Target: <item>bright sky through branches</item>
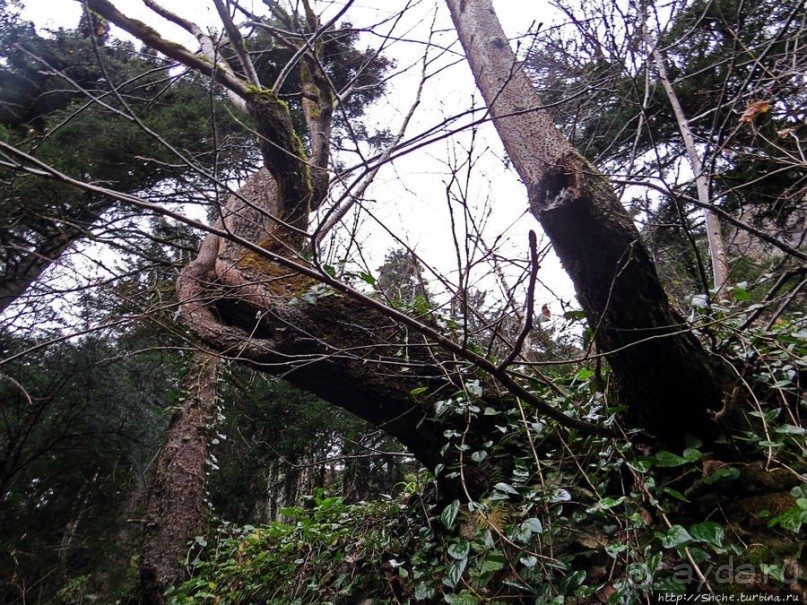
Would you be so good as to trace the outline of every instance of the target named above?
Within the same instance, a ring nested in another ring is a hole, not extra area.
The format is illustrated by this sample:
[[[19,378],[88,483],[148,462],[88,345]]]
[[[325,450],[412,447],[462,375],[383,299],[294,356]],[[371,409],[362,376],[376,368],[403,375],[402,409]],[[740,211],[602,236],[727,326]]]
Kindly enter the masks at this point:
[[[404,244],[411,247],[438,271],[458,280],[457,242],[450,236],[459,204],[455,192],[449,190],[453,170],[459,176],[471,161],[474,167],[465,192],[472,212],[487,241],[501,242],[495,253],[516,259],[527,260],[527,231],[540,228],[527,211],[526,192],[508,163],[497,135],[489,123],[475,131],[467,130],[449,139],[442,139],[397,159],[392,166],[385,166],[367,193],[359,240],[368,255],[368,270],[377,270],[387,250]],[[411,1],[414,6],[397,25],[392,35],[405,40],[391,44],[383,52],[396,62],[396,75],[389,82],[388,93],[368,112],[366,120],[370,128],[388,128],[395,133],[413,100],[421,73],[421,61],[431,26],[435,58],[420,106],[407,131],[405,140],[434,128],[446,121],[445,131],[482,117],[482,113],[451,124],[450,119],[468,110],[472,103],[479,109],[482,104],[466,64],[458,60],[459,46],[443,1]],[[25,0],[24,16],[42,27],[75,27],[81,14],[81,3],[75,0]],[[406,2],[369,2],[365,0],[352,5],[345,17],[357,28],[367,28],[388,20],[375,34],[365,36],[364,45],[379,46],[381,33],[390,31],[392,17]],[[536,3],[501,0],[495,4],[506,33],[514,40],[537,27],[548,7]],[[126,15],[145,21],[168,37],[193,49],[197,44],[187,32],[159,18],[139,0],[114,0],[114,4]],[[204,27],[222,27],[212,3],[187,0],[164,0],[163,5]],[[571,285],[554,257],[544,260],[539,278],[568,303],[573,297]],[[499,287],[488,270],[480,270],[467,281],[473,288],[490,289],[495,297]],[[315,10],[323,11],[323,21],[345,5],[341,2],[314,2]],[[536,297],[536,305],[548,304],[555,314],[561,311],[548,290]],[[479,248],[459,264],[475,265],[485,253]],[[111,35],[123,37],[120,29],[112,27]],[[260,2],[255,2],[257,12],[264,8]],[[444,47],[451,47],[451,52],[439,53]],[[344,158],[348,166],[356,158]],[[392,236],[386,225],[395,226]]]

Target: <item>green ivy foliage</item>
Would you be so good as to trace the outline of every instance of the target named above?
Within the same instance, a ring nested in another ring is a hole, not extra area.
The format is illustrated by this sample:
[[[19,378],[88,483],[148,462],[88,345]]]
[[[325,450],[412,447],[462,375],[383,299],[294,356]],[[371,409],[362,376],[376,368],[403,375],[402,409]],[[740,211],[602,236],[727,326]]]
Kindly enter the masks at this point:
[[[514,457],[511,471],[494,479],[492,488],[477,501],[438,499],[429,472],[410,476],[389,499],[350,504],[320,490],[301,507],[285,510],[285,520],[256,528],[224,526],[212,537],[198,538],[206,547],[191,579],[170,596],[173,603],[459,603],[463,604],[550,603],[641,603],[662,595],[763,593],[777,598],[790,594],[804,578],[802,529],[807,522],[807,494],[803,483],[807,434],[800,420],[806,410],[803,385],[807,360],[804,315],[797,313],[774,320],[768,328],[739,329],[756,308],[740,287],[734,289],[734,303],[702,317],[721,344],[722,355],[740,371],[749,390],[731,404],[746,421],[721,446],[709,451],[693,438],[680,452],[659,448],[650,436],[632,430],[619,439],[584,437],[561,431],[525,406],[497,417],[503,439],[463,453],[461,464],[434,469],[437,476],[468,473],[504,448]],[[621,409],[609,394],[607,368],[578,367],[574,372],[554,376],[550,385],[536,380],[533,388],[571,414],[582,413],[618,428]],[[438,414],[485,414],[474,402],[482,393],[470,378],[466,392],[439,406]],[[446,449],[463,447],[458,435],[446,434]]]

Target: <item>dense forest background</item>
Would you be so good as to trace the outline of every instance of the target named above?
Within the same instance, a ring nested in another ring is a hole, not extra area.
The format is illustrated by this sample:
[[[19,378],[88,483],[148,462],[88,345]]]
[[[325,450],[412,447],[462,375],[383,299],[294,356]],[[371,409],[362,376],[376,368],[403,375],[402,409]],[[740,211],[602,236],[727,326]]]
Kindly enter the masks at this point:
[[[188,50],[127,16],[125,2],[91,1],[75,27],[37,30],[14,0],[0,2],[0,603],[640,603],[674,595],[768,598],[807,603],[807,433],[805,428],[807,164],[804,153],[807,10],[800,0],[641,2],[552,3],[553,21],[533,24],[509,45],[458,2],[438,3],[401,3],[365,24],[352,3],[264,2],[263,12],[242,2],[215,0],[219,27],[209,31],[151,1],[148,8],[193,35],[200,47]],[[426,226],[446,214],[443,259],[424,254],[394,210],[418,179],[399,164],[422,152],[439,176]],[[438,75],[465,68],[466,53],[484,101],[450,115],[429,110],[430,126],[414,133],[412,121]],[[494,224],[498,180],[516,173],[528,188],[510,233]],[[556,298],[542,268],[553,264],[553,246],[577,293]],[[502,51],[505,70],[479,66],[474,36]],[[508,135],[507,124],[532,115],[557,129]],[[562,150],[532,182],[529,160],[542,154],[543,140]],[[520,107],[501,110],[522,75],[530,86]],[[410,78],[407,108],[396,78]],[[417,54],[395,55],[396,43],[419,48]],[[597,221],[584,213],[607,198]]]

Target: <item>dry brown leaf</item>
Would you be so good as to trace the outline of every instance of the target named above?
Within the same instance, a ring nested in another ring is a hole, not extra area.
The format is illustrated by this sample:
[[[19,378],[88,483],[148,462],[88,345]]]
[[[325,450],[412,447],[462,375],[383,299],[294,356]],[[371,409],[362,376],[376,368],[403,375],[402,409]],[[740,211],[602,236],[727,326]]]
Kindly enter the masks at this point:
[[[770,110],[771,106],[770,102],[766,101],[751,101],[743,113],[740,117],[740,122],[745,122],[749,123],[753,121],[758,114],[766,112]]]
[[[719,469],[728,466],[728,463],[722,461],[710,459],[703,460],[703,476],[708,477],[712,476]]]
[[[611,596],[617,592],[617,589],[610,584],[608,584],[598,591],[597,595],[597,599],[602,603],[608,603]]]

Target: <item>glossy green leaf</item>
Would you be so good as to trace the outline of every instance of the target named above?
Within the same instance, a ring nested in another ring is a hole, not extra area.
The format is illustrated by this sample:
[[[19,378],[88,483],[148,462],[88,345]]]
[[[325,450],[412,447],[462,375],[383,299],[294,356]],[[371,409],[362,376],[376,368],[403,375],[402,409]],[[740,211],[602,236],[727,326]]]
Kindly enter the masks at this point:
[[[653,458],[656,466],[661,467],[676,467],[687,463],[688,459],[668,451],[659,451]]]
[[[455,500],[445,507],[440,517],[441,521],[445,527],[450,528],[453,526],[455,520],[459,510],[460,504],[459,500],[455,498]]]
[[[464,559],[453,560],[449,566],[447,574],[445,578],[443,578],[443,583],[453,588],[458,584],[461,578],[467,564],[467,558],[462,558]]]
[[[692,537],[686,529],[680,525],[673,525],[664,535],[662,539],[662,543],[665,548],[672,548],[691,541]]]
[[[688,529],[693,539],[708,543],[713,546],[721,547],[724,539],[724,530],[722,526],[712,521],[706,521],[692,526]]]
[[[466,559],[470,551],[470,543],[466,540],[462,540],[455,543],[450,544],[447,550],[448,555],[454,559]]]

